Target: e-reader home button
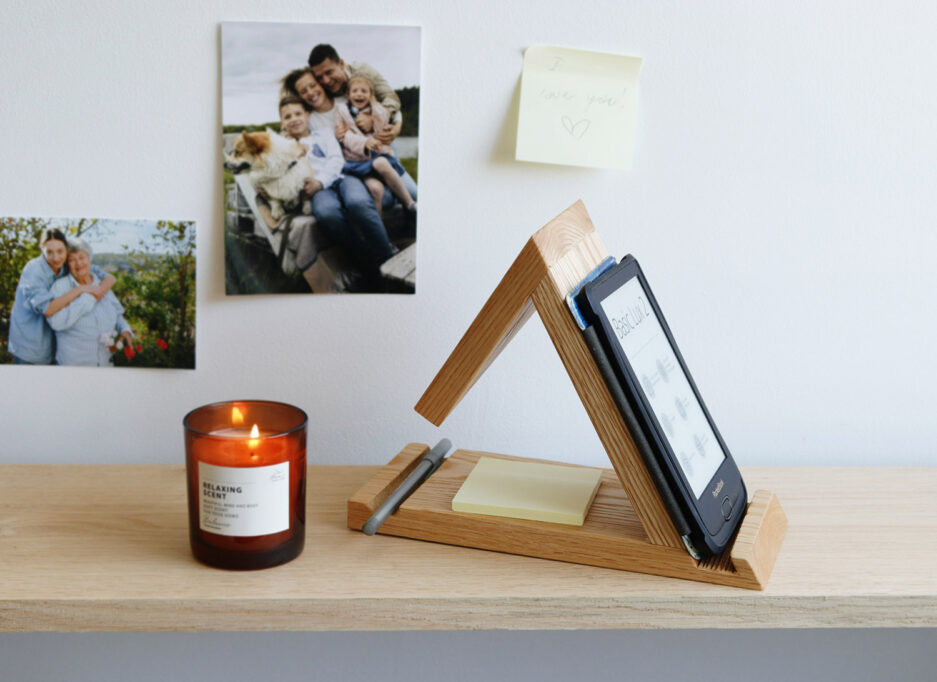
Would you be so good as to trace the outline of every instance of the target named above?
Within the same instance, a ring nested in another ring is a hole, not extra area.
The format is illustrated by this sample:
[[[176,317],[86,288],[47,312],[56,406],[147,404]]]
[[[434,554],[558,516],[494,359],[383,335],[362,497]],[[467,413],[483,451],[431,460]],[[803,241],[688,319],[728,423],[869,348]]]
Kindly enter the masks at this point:
[[[723,499],[722,506],[722,513],[725,519],[725,520],[729,520],[732,514],[733,508],[732,502],[728,496]]]

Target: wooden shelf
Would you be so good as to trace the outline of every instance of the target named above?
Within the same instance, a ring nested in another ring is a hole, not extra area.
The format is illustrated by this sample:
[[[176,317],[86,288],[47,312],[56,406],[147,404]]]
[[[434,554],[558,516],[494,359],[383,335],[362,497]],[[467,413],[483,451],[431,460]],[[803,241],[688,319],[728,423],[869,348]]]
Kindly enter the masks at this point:
[[[790,526],[768,587],[760,592],[384,536],[369,537],[346,528],[346,501],[379,467],[311,467],[309,471],[306,549],[296,561],[273,569],[248,573],[220,571],[199,565],[189,553],[184,468],[173,466],[0,465],[0,632],[55,631],[163,631],[710,628],[937,627],[937,508],[933,503],[937,468],[743,468],[749,488],[768,487],[783,499]]]

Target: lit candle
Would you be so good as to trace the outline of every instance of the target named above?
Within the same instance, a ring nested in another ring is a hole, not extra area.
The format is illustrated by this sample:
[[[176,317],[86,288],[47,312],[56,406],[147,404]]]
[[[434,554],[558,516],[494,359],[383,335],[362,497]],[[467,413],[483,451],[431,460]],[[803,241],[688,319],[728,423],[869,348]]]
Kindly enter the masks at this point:
[[[207,405],[192,411],[185,417],[186,453],[191,547],[196,558],[208,564],[225,568],[260,568],[284,563],[299,555],[303,548],[305,519],[306,429],[307,418],[303,411],[285,404],[266,401],[239,401]]]

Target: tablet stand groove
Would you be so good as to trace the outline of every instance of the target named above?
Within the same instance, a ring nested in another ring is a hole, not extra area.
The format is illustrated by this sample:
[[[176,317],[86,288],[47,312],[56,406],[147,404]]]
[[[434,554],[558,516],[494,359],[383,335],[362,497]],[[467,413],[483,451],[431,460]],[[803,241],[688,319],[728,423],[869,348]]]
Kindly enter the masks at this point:
[[[565,296],[609,255],[580,200],[533,235],[521,252],[417,404],[415,409],[438,427],[535,310],[540,317],[610,459],[613,469],[604,471],[602,484],[583,527],[453,512],[450,502],[479,456],[513,457],[458,450],[381,526],[379,533],[753,589],[765,589],[788,523],[776,496],[766,491],[755,491],[733,545],[721,556],[698,562],[689,556],[579,330],[566,307]],[[410,444],[348,501],[348,527],[358,530],[428,449],[426,445]]]

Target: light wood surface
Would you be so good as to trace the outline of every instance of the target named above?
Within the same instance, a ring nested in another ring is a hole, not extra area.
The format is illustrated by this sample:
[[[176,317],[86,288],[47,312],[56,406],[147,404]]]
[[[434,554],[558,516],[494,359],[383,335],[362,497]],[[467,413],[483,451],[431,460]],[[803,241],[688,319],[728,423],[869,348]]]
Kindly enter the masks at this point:
[[[307,544],[303,555],[287,565],[258,572],[226,572],[199,565],[189,554],[184,468],[172,466],[49,466],[1,465],[0,476],[0,631],[326,630],[689,628],[937,627],[937,507],[933,503],[937,468],[742,468],[750,488],[769,488],[783,500],[790,526],[768,587],[760,592],[378,535],[369,537],[346,528],[346,500],[378,472],[380,467],[310,467],[308,478]]]
[[[786,528],[786,517],[775,497],[766,491],[756,491],[737,537],[738,549],[734,544],[723,556],[700,562],[693,560],[684,548],[664,547],[651,543],[615,472],[610,469],[602,470],[602,483],[583,526],[574,526],[452,511],[452,499],[481,457],[520,461],[536,461],[494,453],[458,450],[398,508],[397,514],[385,521],[378,532],[397,536],[590,565],[714,583],[749,589],[763,589],[770,577]],[[348,500],[348,526],[358,531],[387,497],[413,469],[428,446],[412,442]]]
[[[446,418],[483,373],[523,326],[533,312],[532,297],[540,282],[551,275],[550,270],[555,267],[564,272],[583,273],[574,284],[595,267],[607,253],[596,233],[582,201],[578,201],[530,238],[415,407],[416,411],[437,426]],[[584,241],[591,246],[587,249],[580,248]]]
[[[586,530],[575,534],[526,528],[515,524],[473,521],[448,509],[451,492],[434,477],[426,486],[443,502],[418,507],[419,494],[401,508],[401,513],[383,528],[384,533],[589,564],[758,589],[762,589],[768,581],[786,529],[786,517],[778,499],[769,490],[755,496],[737,536],[742,539],[737,562],[734,546],[726,550],[721,558],[700,562],[690,561],[659,492],[566,303],[566,296],[609,256],[582,202],[578,201],[532,235],[414,409],[439,426],[533,312],[537,312],[589,416],[624,491],[627,516],[636,516],[642,529],[615,528],[596,534]],[[349,527],[359,528],[387,493],[368,483],[349,503]],[[389,466],[399,474],[413,462],[401,454]]]
[[[652,481],[577,327],[565,307],[565,295],[609,255],[582,202],[578,201],[532,235],[415,407],[416,411],[438,426],[446,418],[536,309],[555,346],[605,448],[650,542],[663,547],[682,550],[683,544]]]
[[[683,544],[626,425],[586,345],[582,334],[573,321],[553,282],[545,279],[536,291],[534,300],[538,312],[550,336],[567,372],[629,499],[634,501],[633,507],[644,528],[650,543],[683,551]]]

